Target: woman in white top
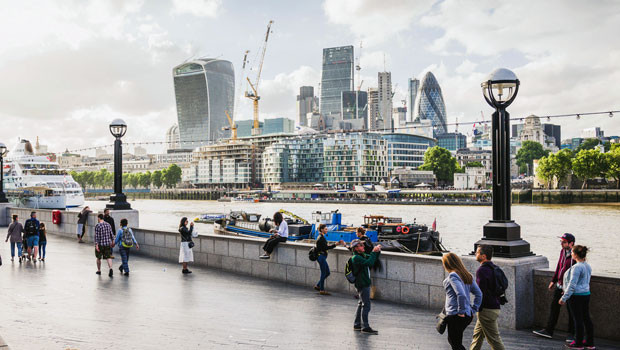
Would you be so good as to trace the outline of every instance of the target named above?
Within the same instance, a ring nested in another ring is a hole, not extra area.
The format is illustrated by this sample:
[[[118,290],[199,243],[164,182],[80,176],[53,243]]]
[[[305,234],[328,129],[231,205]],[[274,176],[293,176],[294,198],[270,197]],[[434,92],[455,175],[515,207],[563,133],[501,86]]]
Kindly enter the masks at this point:
[[[269,259],[271,254],[276,246],[281,242],[286,242],[288,238],[288,225],[280,212],[276,212],[273,217],[274,224],[278,226],[278,230],[273,229],[271,230],[272,236],[268,239],[263,247],[265,254],[259,257],[262,259]]]

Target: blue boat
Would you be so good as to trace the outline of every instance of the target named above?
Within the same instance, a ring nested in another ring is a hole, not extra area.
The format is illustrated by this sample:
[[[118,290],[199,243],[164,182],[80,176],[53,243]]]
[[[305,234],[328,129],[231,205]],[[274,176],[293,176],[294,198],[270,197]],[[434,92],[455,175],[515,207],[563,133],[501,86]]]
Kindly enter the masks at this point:
[[[269,217],[261,218],[261,214],[249,213],[242,211],[232,211],[226,218],[215,221],[214,232],[222,234],[233,234],[253,237],[268,238],[272,236],[271,230],[277,227]],[[310,238],[312,226],[304,220],[296,217],[285,217],[284,220],[288,223],[289,232],[288,241],[298,241]]]
[[[348,243],[357,238],[356,231],[358,227],[343,225],[342,222],[342,214],[337,211],[325,212],[325,213],[318,211],[312,213],[312,228],[310,236],[313,240],[317,239],[319,234],[318,231],[318,227],[321,223],[327,225],[328,232],[325,236],[328,242],[329,241],[337,242],[341,240]],[[375,230],[367,230],[366,234],[372,242],[378,242],[378,232]]]
[[[195,218],[194,217],[194,222],[203,223],[213,223],[218,220],[226,218],[226,214],[214,213],[205,213],[207,214],[202,214]]]

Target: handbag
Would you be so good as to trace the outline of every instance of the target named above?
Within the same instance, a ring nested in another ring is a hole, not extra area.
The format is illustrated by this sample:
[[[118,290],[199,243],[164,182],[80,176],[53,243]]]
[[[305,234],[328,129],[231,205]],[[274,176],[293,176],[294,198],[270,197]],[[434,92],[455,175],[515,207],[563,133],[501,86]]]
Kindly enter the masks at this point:
[[[443,334],[445,332],[447,325],[445,310],[445,307],[436,317],[437,320],[436,329],[439,334]]]
[[[195,245],[196,244],[192,241],[191,240],[188,244],[188,246],[191,250]]]

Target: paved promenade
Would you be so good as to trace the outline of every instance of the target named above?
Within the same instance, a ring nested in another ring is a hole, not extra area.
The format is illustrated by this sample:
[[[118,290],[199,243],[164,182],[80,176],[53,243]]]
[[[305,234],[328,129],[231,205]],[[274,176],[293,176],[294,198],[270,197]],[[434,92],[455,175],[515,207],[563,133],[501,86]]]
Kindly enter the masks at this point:
[[[383,302],[373,302],[370,323],[381,332],[378,336],[363,335],[352,330],[353,315],[356,303],[352,296],[341,294],[324,297],[304,288],[201,268],[193,268],[194,274],[183,276],[178,265],[136,256],[130,260],[131,277],[119,275],[120,254],[115,253],[113,278],[108,278],[106,269],[101,277],[96,275],[94,248],[89,244],[78,244],[70,240],[49,235],[48,240],[48,257],[46,263],[11,263],[8,244],[1,242],[0,250],[5,264],[0,267],[0,335],[12,349],[240,349],[448,349],[447,338],[434,331],[434,312]],[[560,339],[551,341],[534,337],[527,331],[502,330],[502,335],[508,349],[563,349],[563,343]],[[620,349],[620,344],[600,343],[600,349]],[[466,344],[471,340],[472,324],[466,331]]]

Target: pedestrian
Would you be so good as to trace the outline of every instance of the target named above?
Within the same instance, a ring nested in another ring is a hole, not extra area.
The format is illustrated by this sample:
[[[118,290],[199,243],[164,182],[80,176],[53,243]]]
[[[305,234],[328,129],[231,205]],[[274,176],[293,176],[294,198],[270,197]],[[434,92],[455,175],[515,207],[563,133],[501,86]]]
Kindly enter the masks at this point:
[[[78,243],[84,243],[83,238],[84,234],[86,230],[86,227],[88,216],[92,211],[90,210],[89,206],[85,206],[78,214],[77,230],[76,234],[77,232]]]
[[[498,294],[495,273],[496,266],[491,261],[493,254],[493,247],[488,245],[479,245],[476,251],[476,260],[480,263],[480,267],[476,270],[476,281],[482,293],[482,302],[477,314],[477,321],[474,328],[473,339],[469,350],[480,350],[485,338],[490,345],[492,350],[504,350],[505,348],[500,336],[497,322],[500,312],[500,299]]]
[[[356,229],[356,233],[357,239],[361,240],[364,244],[365,252],[366,254],[370,254],[372,251],[374,247],[374,245],[370,239],[366,234],[366,231],[364,227],[359,227]]]
[[[276,212],[273,216],[273,220],[275,224],[278,228],[277,230],[273,229],[269,231],[272,235],[265,243],[263,247],[264,254],[259,257],[261,259],[270,259],[270,256],[275,248],[279,243],[287,241],[289,232],[287,223],[280,212]]]
[[[450,274],[444,279],[443,284],[446,294],[445,304],[444,308],[446,317],[444,319],[447,325],[448,333],[448,340],[453,350],[466,350],[462,344],[463,332],[471,322],[473,318],[473,314],[478,311],[482,301],[482,293],[472,275],[467,271],[458,255],[452,253],[448,253],[443,255],[442,259],[443,267]],[[471,303],[470,293],[475,295],[473,306]]]
[[[340,242],[332,244],[328,244],[325,234],[327,233],[327,226],[324,224],[320,224],[318,229],[319,235],[315,243],[315,248],[317,256],[317,262],[319,263],[321,274],[320,279],[314,289],[318,291],[320,295],[330,295],[330,293],[325,290],[325,279],[330,276],[330,271],[329,266],[327,262],[328,250],[332,249],[339,245],[344,245],[344,242],[341,240]]]
[[[116,228],[114,219],[110,215],[110,209],[106,208],[104,210],[104,221],[108,223],[111,227],[112,231],[112,238],[111,238],[114,242],[115,238]],[[111,258],[114,259],[113,250],[112,250],[111,254]]]
[[[187,224],[188,220],[187,217],[183,217],[180,222],[179,229],[181,236],[181,241],[179,259],[179,263],[182,263],[182,274],[190,274],[193,272],[188,269],[188,262],[194,262],[192,248],[194,244],[192,238],[192,233],[194,229],[194,224],[192,221],[190,224],[190,229],[187,228]]]
[[[18,257],[20,264],[22,261],[22,234],[24,230],[22,224],[18,220],[18,215],[13,215],[12,218],[13,222],[8,226],[8,231],[5,242],[7,242],[10,238],[11,252],[11,261],[14,261],[15,251],[15,247],[17,246],[18,253]]]
[[[565,274],[576,262],[572,257],[571,252],[576,240],[574,235],[570,233],[564,233],[560,238],[561,249],[559,259],[552,280],[549,284],[548,289],[554,292],[552,299],[547,323],[545,328],[533,331],[533,333],[539,336],[551,339],[553,336],[560,312],[561,305],[558,302],[561,298],[563,294],[563,281]],[[568,335],[566,339],[566,343],[571,343],[574,339],[574,326],[572,312],[570,305],[567,305],[568,317]]]
[[[47,242],[46,235],[47,234],[45,224],[41,222],[40,226],[39,237],[39,260],[44,262],[45,261],[46,253],[46,246]]]
[[[370,254],[366,254],[364,250],[364,243],[360,240],[352,240],[351,247],[353,251],[353,255],[351,260],[355,277],[355,287],[358,293],[359,299],[353,329],[368,334],[378,334],[378,331],[371,328],[369,324],[368,316],[371,309],[370,292],[371,281],[369,268],[374,265],[380,254],[381,250],[380,246],[375,246]]]
[[[28,256],[28,260],[32,260],[35,264],[37,258],[38,252],[39,238],[40,222],[37,220],[35,211],[32,211],[30,218],[24,224],[24,238],[26,238],[28,248],[27,249]]]
[[[589,250],[586,246],[577,245],[572,248],[571,256],[577,262],[565,273],[564,286],[564,293],[558,303],[562,305],[568,302],[574,320],[575,338],[567,347],[573,349],[596,349],[594,345],[594,328],[589,311],[590,295],[590,281],[592,272],[592,268],[586,261],[586,256]],[[584,340],[584,327],[586,335]]]
[[[105,215],[99,213],[98,218],[98,222],[95,227],[95,254],[97,261],[97,270],[96,274],[101,276],[101,260],[104,259],[106,260],[109,268],[109,277],[113,276],[112,262],[111,257],[111,253],[114,243],[111,238],[112,234],[111,226],[103,220]]]
[[[139,250],[139,245],[135,238],[132,230],[128,226],[128,220],[124,217],[120,222],[121,227],[118,231],[115,240],[115,245],[119,246],[119,251],[121,256],[122,262],[119,268],[122,275],[123,271],[125,276],[129,276],[129,270],[128,261],[131,248],[135,245],[137,250]]]

